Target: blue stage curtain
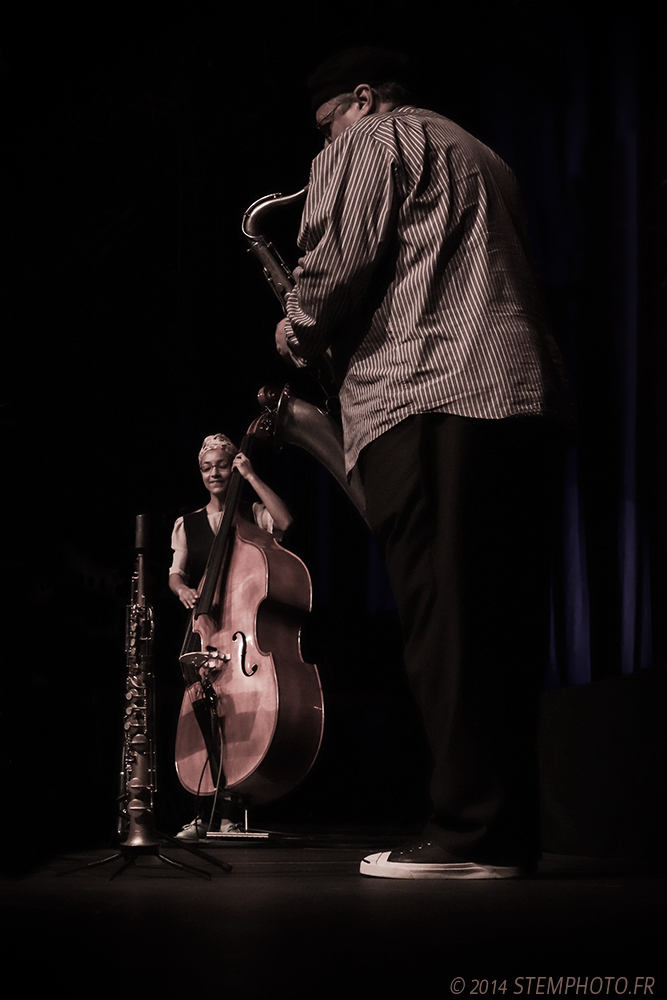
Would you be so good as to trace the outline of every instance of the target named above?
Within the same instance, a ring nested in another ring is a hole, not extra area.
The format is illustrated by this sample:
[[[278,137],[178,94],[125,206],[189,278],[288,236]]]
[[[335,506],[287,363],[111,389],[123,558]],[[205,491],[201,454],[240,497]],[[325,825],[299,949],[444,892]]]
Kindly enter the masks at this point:
[[[582,684],[600,678],[628,674],[664,660],[664,627],[651,610],[664,598],[665,503],[663,443],[665,367],[665,258],[658,234],[665,221],[665,122],[664,15],[649,21],[637,11],[613,9],[558,20],[562,54],[552,89],[543,76],[533,91],[523,75],[499,56],[489,101],[490,143],[513,166],[522,182],[539,274],[578,410],[577,441],[566,457],[563,499],[563,536],[554,574],[551,658],[546,680],[547,687]]]
[[[577,441],[565,457],[561,543],[556,554],[553,584],[551,657],[545,676],[546,688],[579,685],[665,663],[665,643],[664,607],[667,499],[665,457],[666,308],[665,209],[667,194],[664,122],[667,105],[664,13],[647,18],[639,9],[555,10],[543,52],[528,53],[518,42],[515,53],[508,52],[506,37],[491,55],[484,108],[471,123],[462,122],[500,154],[516,172],[522,188],[539,279],[578,412]],[[371,610],[391,603],[379,577],[375,553],[371,553],[369,568]]]

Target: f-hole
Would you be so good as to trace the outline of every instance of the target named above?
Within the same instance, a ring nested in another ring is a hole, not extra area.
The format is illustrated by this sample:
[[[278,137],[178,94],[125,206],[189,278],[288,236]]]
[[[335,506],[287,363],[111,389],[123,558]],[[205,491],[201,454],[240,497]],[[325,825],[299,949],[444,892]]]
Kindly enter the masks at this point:
[[[249,671],[246,667],[246,657],[247,643],[245,634],[238,630],[232,637],[232,641],[236,641],[239,636],[242,642],[241,655],[241,669],[245,676],[250,677],[254,675],[258,669],[258,665],[254,664]]]

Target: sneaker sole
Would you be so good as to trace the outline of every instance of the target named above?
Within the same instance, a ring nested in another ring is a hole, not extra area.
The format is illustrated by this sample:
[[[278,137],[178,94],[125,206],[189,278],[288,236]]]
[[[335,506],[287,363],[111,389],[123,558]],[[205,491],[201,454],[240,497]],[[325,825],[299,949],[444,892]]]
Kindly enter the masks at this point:
[[[518,867],[482,865],[470,862],[465,863],[427,864],[392,862],[388,860],[391,852],[380,852],[363,859],[360,865],[360,873],[368,876],[403,879],[462,879],[473,880],[518,878],[525,874],[524,870]]]

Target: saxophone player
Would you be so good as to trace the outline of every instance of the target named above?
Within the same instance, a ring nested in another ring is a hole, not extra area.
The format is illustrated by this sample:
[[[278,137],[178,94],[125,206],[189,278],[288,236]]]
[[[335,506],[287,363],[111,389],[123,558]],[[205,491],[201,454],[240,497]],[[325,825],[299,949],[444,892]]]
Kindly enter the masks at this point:
[[[505,878],[532,872],[540,856],[537,733],[539,698],[548,651],[549,554],[560,457],[572,417],[557,348],[543,319],[514,174],[495,153],[446,117],[415,105],[405,87],[408,64],[402,55],[365,47],[340,53],[321,64],[307,82],[314,121],[324,138],[324,148],[313,161],[299,237],[302,253],[275,340],[281,356],[309,361],[329,349],[338,374],[347,473],[358,470],[365,490],[366,516],[383,555],[398,608],[405,641],[405,664],[433,755],[430,820],[418,841],[364,858],[361,873],[388,878]]]

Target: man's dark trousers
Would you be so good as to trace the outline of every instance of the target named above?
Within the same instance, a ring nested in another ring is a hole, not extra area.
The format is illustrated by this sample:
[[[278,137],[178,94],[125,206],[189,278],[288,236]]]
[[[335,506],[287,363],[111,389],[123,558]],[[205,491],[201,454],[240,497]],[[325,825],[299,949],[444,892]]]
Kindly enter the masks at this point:
[[[439,413],[411,416],[366,446],[358,461],[366,495],[368,520],[383,556],[400,615],[409,680],[422,713],[434,762],[431,784],[432,816],[425,835],[458,859],[503,864],[535,864],[540,854],[538,740],[539,701],[549,644],[549,582],[559,455],[555,434],[540,416],[481,421]]]

